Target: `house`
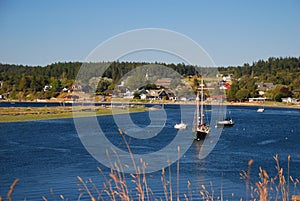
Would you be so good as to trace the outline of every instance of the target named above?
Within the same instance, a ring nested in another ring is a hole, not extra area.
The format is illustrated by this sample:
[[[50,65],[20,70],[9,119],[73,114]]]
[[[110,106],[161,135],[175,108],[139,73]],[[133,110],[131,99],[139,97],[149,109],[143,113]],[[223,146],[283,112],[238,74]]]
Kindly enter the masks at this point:
[[[256,98],[249,98],[249,102],[265,102],[266,100],[266,98],[260,97]]]
[[[45,91],[47,91],[53,88],[52,87],[51,85],[45,85],[43,89]]]
[[[299,102],[299,100],[294,98],[288,97],[286,98],[281,98],[282,102],[289,103],[298,104]]]
[[[263,96],[265,93],[267,91],[274,88],[275,87],[273,83],[267,82],[266,83],[262,82],[256,82],[255,85],[257,86],[257,90],[260,96]]]
[[[266,91],[267,90],[273,89],[275,87],[273,83],[267,82],[266,83],[262,82],[256,82],[255,85],[256,85],[258,90]]]
[[[176,101],[177,99],[176,95],[170,90],[165,90],[163,89],[160,94],[161,99],[164,99],[162,98],[166,97],[166,100],[171,100]]]
[[[68,88],[64,87],[64,88],[60,90],[63,92],[70,92],[70,90]]]
[[[143,88],[137,92],[141,94],[145,94],[149,93],[149,91]]]
[[[219,88],[219,89],[224,90],[229,90],[231,86],[230,84],[225,82],[226,83],[222,83]]]
[[[169,92],[168,94],[165,90],[161,90],[158,94],[159,99],[164,100],[169,100],[170,96],[169,98]]]
[[[129,88],[125,86],[124,87],[124,82],[122,82],[122,84],[117,86],[114,90],[113,94],[119,96],[117,97],[129,98],[133,98],[133,96],[134,92],[131,92]]]
[[[146,100],[144,99],[151,100],[176,100],[177,98],[174,93],[168,90],[163,89],[161,90],[151,90],[147,92],[149,93],[139,93],[141,94],[140,97],[141,99]]]
[[[228,83],[232,82],[232,78],[233,76],[231,73],[230,75],[224,76],[222,77],[224,78],[222,78],[224,82],[230,82]]]
[[[146,95],[146,99],[151,100],[158,100],[159,98],[159,91],[161,90],[148,90],[150,91],[146,94],[144,95]]]
[[[126,98],[133,99],[134,95],[134,92],[131,91],[127,89],[125,93],[123,93],[123,98]]]
[[[147,94],[144,94],[144,93],[140,95],[140,97],[142,100],[146,100],[147,98]]]

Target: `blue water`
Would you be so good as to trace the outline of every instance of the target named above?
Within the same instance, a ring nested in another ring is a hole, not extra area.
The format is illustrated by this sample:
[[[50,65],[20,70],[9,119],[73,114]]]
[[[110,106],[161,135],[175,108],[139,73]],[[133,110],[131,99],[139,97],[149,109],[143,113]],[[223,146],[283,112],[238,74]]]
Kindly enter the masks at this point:
[[[198,153],[201,143],[193,143],[192,145],[180,160],[180,192],[188,194],[187,181],[191,182],[191,193],[194,199],[201,198],[199,192],[203,183],[208,189],[211,182],[217,196],[221,194],[221,187],[224,199],[237,200],[241,197],[245,198],[245,183],[240,177],[241,170],[247,169],[248,160],[253,159],[252,173],[252,180],[257,181],[258,169],[261,165],[272,176],[276,175],[274,155],[279,154],[280,163],[287,172],[287,156],[291,156],[290,174],[295,178],[300,178],[300,110],[294,109],[266,108],[264,113],[256,113],[257,107],[226,107],[235,122],[234,127],[224,129],[219,141],[213,151],[203,160],[198,159]],[[42,195],[51,200],[59,200],[60,193],[71,200],[77,200],[80,193],[76,184],[78,183],[77,176],[81,176],[85,180],[92,179],[99,189],[103,189],[104,178],[96,168],[101,167],[104,175],[108,176],[110,170],[95,160],[86,150],[82,144],[77,133],[72,119],[61,119],[57,120],[49,120],[13,123],[0,123],[0,195],[5,196],[15,178],[19,178],[20,182],[16,186],[13,196],[14,200],[42,200]],[[149,153],[167,146],[178,132],[172,126],[180,120],[179,105],[165,105],[167,119],[160,134],[144,141],[131,138],[127,139],[134,153]],[[102,129],[113,144],[125,150],[125,146],[118,132],[118,126],[114,123],[113,116],[102,116],[97,118]],[[161,181],[161,171],[146,174],[148,179],[147,185],[152,189],[155,198],[164,197]],[[130,114],[133,122],[141,127],[149,125],[149,117],[148,112]],[[176,182],[177,162],[170,167],[173,185],[176,190]],[[89,200],[85,194],[81,200]],[[190,106],[191,116],[193,111],[193,106]],[[128,183],[131,179],[128,174]],[[104,198],[106,193],[101,193]],[[53,194],[49,190],[53,188]],[[134,187],[133,183],[128,185]],[[295,189],[291,188],[291,193]]]

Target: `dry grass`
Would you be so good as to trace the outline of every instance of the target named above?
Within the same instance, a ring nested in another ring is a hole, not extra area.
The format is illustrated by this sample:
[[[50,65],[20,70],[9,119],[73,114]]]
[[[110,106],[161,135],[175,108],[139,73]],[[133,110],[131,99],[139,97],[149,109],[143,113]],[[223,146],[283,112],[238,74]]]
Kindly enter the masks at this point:
[[[17,179],[14,180],[14,181],[11,185],[9,190],[7,194],[7,199],[5,200],[12,201],[12,195],[16,186],[19,181],[18,177]],[[2,201],[2,197],[0,195],[0,201]]]
[[[284,169],[280,166],[278,154],[274,158],[276,164],[275,169],[276,167],[276,175],[270,176],[266,170],[260,167],[258,177],[259,175],[259,180],[256,182],[252,181],[250,175],[250,169],[253,162],[252,160],[249,161],[248,166],[248,171],[243,171],[240,176],[245,180],[246,184],[246,200],[249,200],[248,196],[251,195],[250,200],[268,201],[272,200],[277,201],[286,201],[290,200],[290,195],[291,193],[295,195],[297,193],[297,187],[299,183],[299,179],[293,179],[290,175],[290,162],[291,158],[288,155],[288,168],[286,176],[284,173]],[[290,192],[290,182],[294,183],[293,184],[293,192]]]
[[[133,161],[133,163],[136,169],[136,173],[130,175],[130,182],[134,183],[136,187],[132,190],[128,189],[128,182],[124,173],[122,173],[122,165],[119,160],[114,167],[117,170],[112,170],[107,179],[100,169],[99,170],[106,180],[104,184],[104,190],[100,191],[95,187],[95,185],[90,179],[86,182],[79,178],[81,189],[86,193],[87,193],[92,201],[97,200],[105,200],[102,196],[107,195],[111,201],[122,200],[126,201],[133,200],[146,201],[153,200],[178,201],[182,199],[187,201],[193,199],[191,184],[188,180],[187,182],[188,192],[182,194],[179,189],[179,175],[180,161],[177,162],[177,174],[176,191],[173,188],[170,166],[168,168],[169,175],[166,175],[165,169],[162,169],[161,174],[161,183],[164,194],[164,197],[160,198],[156,198],[151,189],[147,184],[147,180],[145,172],[146,164],[140,159],[140,167]],[[277,154],[274,158],[276,165],[277,174],[272,177],[263,168],[259,168],[258,181],[253,181],[250,176],[251,174],[251,167],[254,161],[250,160],[248,163],[248,167],[247,171],[242,171],[241,176],[245,181],[246,187],[246,193],[245,200],[257,201],[255,200],[264,201],[268,201],[272,200],[277,201],[286,201],[290,200],[290,182],[293,182],[293,194],[297,193],[297,187],[299,183],[299,179],[294,179],[289,175],[290,159],[290,155],[288,158],[288,172],[285,177],[283,169],[280,165]],[[222,188],[219,196],[217,196],[212,184],[212,182],[210,182],[209,186],[202,185],[198,196],[194,195],[196,200],[211,201],[223,200],[222,191]],[[96,190],[96,195],[92,195],[91,190]],[[89,191],[87,183],[92,184],[92,186]],[[180,148],[178,146],[178,153],[180,152]],[[233,193],[232,198],[233,200],[234,194]]]

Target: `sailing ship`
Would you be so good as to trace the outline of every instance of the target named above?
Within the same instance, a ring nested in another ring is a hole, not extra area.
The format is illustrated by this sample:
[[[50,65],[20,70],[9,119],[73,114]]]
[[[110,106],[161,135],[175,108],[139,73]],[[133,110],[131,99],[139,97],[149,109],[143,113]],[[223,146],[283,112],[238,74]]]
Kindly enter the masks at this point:
[[[200,109],[199,106],[199,90],[197,90],[196,105],[196,113],[194,121],[194,128],[193,130],[195,134],[195,138],[194,139],[198,141],[203,140],[204,140],[209,133],[210,129],[210,126],[204,122],[204,112],[203,108],[204,92],[203,93],[204,88],[203,79],[201,79],[200,92]]]

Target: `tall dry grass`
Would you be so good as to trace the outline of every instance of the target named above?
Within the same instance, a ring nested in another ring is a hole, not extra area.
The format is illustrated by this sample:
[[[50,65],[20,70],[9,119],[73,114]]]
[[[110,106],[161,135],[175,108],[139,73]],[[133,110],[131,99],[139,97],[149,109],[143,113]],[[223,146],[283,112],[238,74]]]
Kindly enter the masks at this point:
[[[16,186],[19,181],[18,177],[17,179],[13,180],[15,181],[10,185],[10,188],[7,194],[7,199],[5,200],[12,201],[12,195]],[[0,196],[0,201],[2,201],[2,196]]]
[[[253,165],[253,160],[250,160],[248,164],[248,171],[242,171],[241,176],[244,180],[246,184],[246,195],[245,199],[249,201],[249,193],[250,195],[250,200],[268,201],[272,200],[277,201],[289,201],[291,194],[295,195],[300,192],[298,192],[297,187],[299,183],[299,179],[294,179],[290,174],[290,163],[292,157],[288,156],[288,164],[287,173],[285,176],[284,169],[280,166],[279,159],[278,154],[274,156],[276,173],[274,176],[270,176],[267,171],[261,167],[259,168],[258,181],[252,181],[250,173],[252,163]],[[293,192],[290,191],[290,182],[294,183],[293,184]]]

